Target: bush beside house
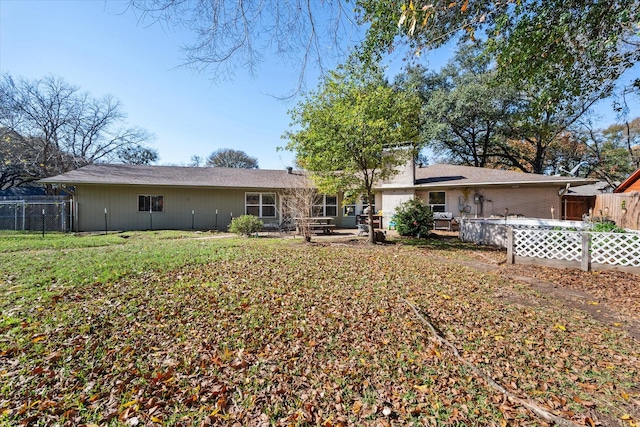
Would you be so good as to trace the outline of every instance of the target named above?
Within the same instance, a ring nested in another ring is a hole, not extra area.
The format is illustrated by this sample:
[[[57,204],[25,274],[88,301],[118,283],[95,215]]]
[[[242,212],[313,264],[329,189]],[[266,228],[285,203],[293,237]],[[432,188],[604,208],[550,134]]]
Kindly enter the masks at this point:
[[[433,213],[430,207],[420,198],[415,198],[403,203],[396,208],[394,219],[398,233],[404,236],[421,237],[427,237],[433,225]]]
[[[232,219],[229,227],[229,231],[239,235],[250,236],[262,230],[264,223],[255,216],[251,215],[243,215]]]

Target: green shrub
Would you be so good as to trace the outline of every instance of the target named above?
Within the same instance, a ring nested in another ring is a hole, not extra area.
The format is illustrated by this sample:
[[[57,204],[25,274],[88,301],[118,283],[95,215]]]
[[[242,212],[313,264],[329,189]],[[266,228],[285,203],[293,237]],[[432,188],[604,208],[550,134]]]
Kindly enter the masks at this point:
[[[626,230],[618,226],[612,222],[606,221],[604,222],[597,222],[593,224],[591,231],[598,232],[622,233],[626,233]]]
[[[433,224],[433,213],[428,205],[422,199],[416,198],[408,201],[398,206],[394,215],[394,219],[398,233],[404,236],[414,236],[426,237],[431,229]]]
[[[251,215],[243,215],[232,219],[232,221],[228,228],[229,232],[235,233],[241,235],[249,236],[262,230],[263,222],[255,216]]]

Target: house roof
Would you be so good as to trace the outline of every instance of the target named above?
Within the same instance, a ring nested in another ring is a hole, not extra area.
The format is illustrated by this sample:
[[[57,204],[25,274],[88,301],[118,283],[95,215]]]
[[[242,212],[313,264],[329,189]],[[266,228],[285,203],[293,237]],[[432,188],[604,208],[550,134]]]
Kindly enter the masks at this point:
[[[554,185],[563,186],[569,183],[573,185],[589,184],[593,183],[594,179],[545,175],[476,167],[444,164],[436,164],[425,167],[415,169],[415,187],[462,187],[475,186],[498,185],[510,186],[519,185]]]
[[[13,187],[8,189],[0,190],[0,197],[17,197],[40,196],[46,196],[46,190],[42,187],[38,187],[27,185],[18,187]]]
[[[70,185],[90,184],[101,185],[131,185],[201,187],[234,188],[303,188],[308,185],[302,174],[295,172],[290,174],[285,170],[242,169],[236,168],[204,167],[156,166],[119,164],[92,164],[60,175],[40,180],[41,183],[50,183]]]
[[[40,180],[39,182],[72,185],[88,184],[97,185],[126,185],[165,186],[272,189],[277,188],[305,188],[308,184],[304,176],[298,172],[290,173],[284,170],[248,169],[212,167],[151,166],[145,165],[111,164],[93,164],[60,175]],[[564,186],[568,183],[573,186],[594,183],[592,179],[543,175],[476,167],[442,164],[437,164],[415,169],[416,180],[413,186],[409,184],[404,187],[422,188],[447,187],[460,187],[494,185],[512,186],[523,185],[551,185]]]
[[[616,188],[613,192],[616,193],[622,193],[640,179],[640,169],[638,169],[633,173]]]
[[[571,186],[566,193],[567,196],[595,197],[596,195],[606,193],[610,193],[615,186],[615,183],[613,186],[605,181],[599,181],[592,184],[583,185],[575,186]]]

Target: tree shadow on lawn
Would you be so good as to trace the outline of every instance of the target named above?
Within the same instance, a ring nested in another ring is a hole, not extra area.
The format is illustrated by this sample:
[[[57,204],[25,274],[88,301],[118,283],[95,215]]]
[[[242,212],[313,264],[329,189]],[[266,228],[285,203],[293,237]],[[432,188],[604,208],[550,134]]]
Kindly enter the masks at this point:
[[[421,238],[402,236],[398,236],[389,240],[391,242],[408,246],[413,246],[430,249],[441,250],[466,250],[482,252],[507,252],[503,249],[498,247],[479,245],[469,242],[462,242],[457,235],[450,235],[431,233],[425,238]]]

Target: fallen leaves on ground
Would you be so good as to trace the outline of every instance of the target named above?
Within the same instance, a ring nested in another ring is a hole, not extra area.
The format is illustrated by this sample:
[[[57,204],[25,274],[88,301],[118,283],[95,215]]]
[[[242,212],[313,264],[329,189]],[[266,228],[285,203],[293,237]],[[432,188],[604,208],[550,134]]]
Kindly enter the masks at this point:
[[[247,240],[231,258],[161,274],[153,272],[100,285],[89,284],[69,289],[38,305],[11,314],[20,320],[1,329],[0,364],[0,420],[23,425],[269,425],[320,425],[325,427],[355,425],[545,425],[531,413],[495,392],[440,346],[401,298],[411,301],[460,354],[509,391],[532,400],[550,412],[584,426],[615,420],[623,426],[640,419],[640,363],[637,342],[592,320],[581,312],[544,305],[529,307],[495,297],[496,289],[508,288],[515,293],[524,291],[493,273],[480,272],[460,264],[440,262],[431,250],[398,247],[335,247],[285,244],[277,245]]]
[[[538,266],[522,265],[514,265],[506,267],[503,273],[505,277],[518,275],[537,278],[551,284],[555,287],[565,289],[571,289],[586,292],[595,300],[584,300],[587,305],[597,305],[604,303],[615,308],[618,313],[640,322],[640,281],[638,275],[617,271],[604,271],[586,272],[575,269],[571,270]]]

